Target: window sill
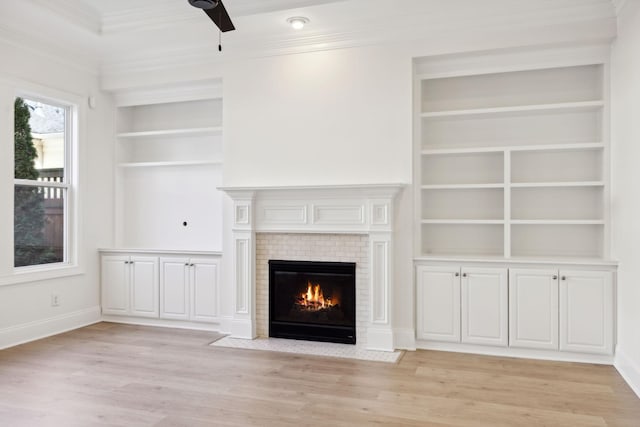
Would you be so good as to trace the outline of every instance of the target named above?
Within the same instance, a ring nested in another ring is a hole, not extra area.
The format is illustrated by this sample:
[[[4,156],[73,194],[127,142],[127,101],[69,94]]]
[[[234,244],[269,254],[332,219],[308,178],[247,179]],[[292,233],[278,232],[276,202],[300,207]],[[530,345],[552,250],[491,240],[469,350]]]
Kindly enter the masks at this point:
[[[65,277],[76,276],[84,274],[84,270],[77,265],[65,264],[50,266],[24,267],[14,270],[13,275],[3,276],[0,277],[0,287],[24,283],[41,281]]]

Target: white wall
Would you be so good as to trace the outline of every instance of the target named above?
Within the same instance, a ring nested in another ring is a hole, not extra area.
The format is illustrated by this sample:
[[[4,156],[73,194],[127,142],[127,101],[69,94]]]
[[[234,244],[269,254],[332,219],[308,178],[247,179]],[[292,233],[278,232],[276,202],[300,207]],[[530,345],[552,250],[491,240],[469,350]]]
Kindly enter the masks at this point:
[[[613,256],[619,260],[618,283],[618,342],[616,358],[616,366],[635,389],[636,393],[640,396],[640,194],[638,187],[640,180],[640,119],[640,2],[628,0],[619,17],[618,37],[613,46],[612,62],[612,182],[613,246]]]
[[[0,348],[91,322],[99,319],[99,269],[97,247],[111,246],[113,231],[112,217],[113,203],[113,105],[109,97],[100,93],[96,75],[86,70],[52,60],[51,56],[44,57],[27,48],[0,41],[0,55],[3,59],[0,68],[0,77],[9,85],[21,81],[79,96],[85,101],[90,94],[96,97],[97,109],[86,109],[84,140],[80,141],[80,182],[81,190],[79,208],[82,223],[79,233],[81,267],[85,273],[70,277],[0,286]],[[13,189],[13,158],[6,153],[12,145],[12,126],[4,126],[2,133],[3,144],[0,144],[1,173],[0,178],[0,200],[10,200]],[[3,208],[0,221],[0,243],[13,234],[11,212]],[[0,257],[4,273],[11,269],[10,262],[12,248],[0,244]],[[59,294],[60,307],[51,307],[51,293]],[[10,104],[3,105],[3,116],[8,118],[7,109],[13,108],[13,102],[10,98]]]
[[[349,184],[354,183],[407,182],[411,179],[410,152],[406,149],[411,140],[411,60],[391,49],[378,47],[317,52],[244,61],[228,65],[224,73],[225,185]]]

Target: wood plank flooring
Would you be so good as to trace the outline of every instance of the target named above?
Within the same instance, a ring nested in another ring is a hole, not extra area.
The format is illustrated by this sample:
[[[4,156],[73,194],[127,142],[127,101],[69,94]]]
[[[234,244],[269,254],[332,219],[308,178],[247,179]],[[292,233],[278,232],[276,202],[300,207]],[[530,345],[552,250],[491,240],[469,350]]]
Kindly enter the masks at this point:
[[[407,352],[398,364],[393,364],[213,347],[207,345],[218,337],[216,333],[101,323],[95,325],[0,352],[0,426],[62,426],[66,427],[117,426],[348,426],[371,425],[398,426],[608,426],[640,427],[640,401],[611,366],[525,360],[428,351]]]

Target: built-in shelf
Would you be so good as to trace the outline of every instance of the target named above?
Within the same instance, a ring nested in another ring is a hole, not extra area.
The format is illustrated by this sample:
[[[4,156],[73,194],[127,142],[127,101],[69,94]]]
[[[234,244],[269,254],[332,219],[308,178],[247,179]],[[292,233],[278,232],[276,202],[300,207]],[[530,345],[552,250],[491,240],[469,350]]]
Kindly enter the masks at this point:
[[[510,183],[511,187],[516,188],[532,188],[555,187],[561,188],[564,187],[602,187],[606,184],[602,181],[585,181],[583,182],[535,182],[527,183]]]
[[[160,162],[132,162],[122,163],[118,164],[119,167],[126,168],[156,167],[175,166],[187,166],[210,165],[221,165],[223,161],[164,161]]]
[[[521,220],[513,219],[509,222],[514,225],[604,225],[605,221],[603,220],[554,220]]]
[[[605,103],[601,100],[593,101],[559,103],[549,104],[512,106],[506,107],[483,108],[462,110],[456,110],[429,112],[420,114],[424,118],[434,118],[464,116],[483,115],[491,115],[517,113],[543,112],[559,110],[568,111],[577,111],[587,109],[601,108]]]
[[[419,101],[415,113],[418,125],[416,137],[416,180],[420,185],[416,192],[416,222],[420,235],[417,252],[426,257],[472,257],[508,259],[512,257],[573,258],[594,259],[607,257],[608,211],[607,150],[606,95],[603,87],[604,67],[598,64],[564,67],[427,78],[420,80],[416,93]]]
[[[525,145],[519,146],[500,146],[478,147],[456,148],[443,148],[423,149],[420,154],[427,155],[439,155],[456,154],[479,153],[499,152],[510,151],[559,151],[582,150],[598,150],[604,148],[604,144],[599,141],[594,143],[578,143],[556,144]]]
[[[122,138],[140,138],[168,136],[204,135],[218,135],[222,133],[222,127],[203,127],[199,128],[168,129],[162,130],[155,130],[132,132],[117,133],[117,137]]]
[[[506,222],[502,220],[489,220],[467,219],[424,219],[420,222],[426,224],[455,224],[470,225],[493,224],[491,225],[499,224],[503,224]]]
[[[114,140],[115,169],[115,202],[114,217],[115,229],[114,244],[120,248],[198,250],[222,248],[223,194],[216,189],[222,182],[223,149],[222,144],[222,98],[204,98],[202,94],[197,94],[196,99],[190,99],[192,92],[184,93],[180,87],[169,90],[162,88],[162,93],[176,92],[165,102],[161,102],[151,90],[147,97],[141,95],[136,104],[119,105],[116,110],[116,132]]]
[[[501,183],[497,184],[490,183],[492,184],[444,184],[426,185],[422,185],[421,188],[425,190],[448,189],[481,189],[500,188],[504,188],[504,184]]]

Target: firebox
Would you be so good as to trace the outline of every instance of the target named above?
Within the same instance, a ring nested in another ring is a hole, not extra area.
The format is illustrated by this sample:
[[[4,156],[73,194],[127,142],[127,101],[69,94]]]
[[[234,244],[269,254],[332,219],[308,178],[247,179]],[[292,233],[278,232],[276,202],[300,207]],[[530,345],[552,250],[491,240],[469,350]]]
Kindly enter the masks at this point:
[[[356,296],[356,263],[269,260],[269,336],[274,337],[343,343],[355,344],[356,340],[355,318]]]

